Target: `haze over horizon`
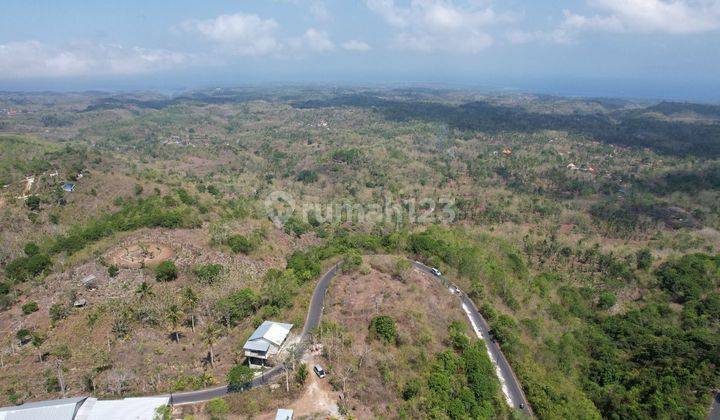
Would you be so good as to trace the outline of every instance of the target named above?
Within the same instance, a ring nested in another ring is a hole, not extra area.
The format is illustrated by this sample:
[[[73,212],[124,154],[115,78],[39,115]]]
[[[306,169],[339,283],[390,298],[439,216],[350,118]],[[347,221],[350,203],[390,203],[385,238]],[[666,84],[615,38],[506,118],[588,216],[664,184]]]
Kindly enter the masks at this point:
[[[96,4],[73,0],[59,4],[47,1],[24,2],[8,0],[0,17],[0,90],[147,90],[174,91],[206,87],[277,83],[372,84],[433,84],[479,88],[496,91],[522,91],[574,96],[595,96],[720,102],[720,0],[580,0],[546,1],[414,0],[410,1],[370,0],[343,3],[329,0],[217,1],[202,5],[189,1],[142,3],[136,0]]]

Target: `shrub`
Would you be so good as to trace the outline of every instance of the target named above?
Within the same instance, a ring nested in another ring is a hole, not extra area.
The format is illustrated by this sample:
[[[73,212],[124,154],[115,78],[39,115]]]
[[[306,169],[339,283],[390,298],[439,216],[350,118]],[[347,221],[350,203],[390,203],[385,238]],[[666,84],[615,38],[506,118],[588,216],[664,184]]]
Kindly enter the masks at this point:
[[[650,268],[654,259],[650,250],[646,248],[639,250],[636,254],[636,263],[637,269],[642,270],[646,270]]]
[[[199,265],[195,267],[193,271],[198,278],[201,283],[208,284],[212,284],[219,276],[222,271],[223,267],[221,264],[209,264],[205,265]]]
[[[392,317],[384,315],[372,317],[370,324],[370,331],[373,336],[387,342],[395,342],[397,335],[397,331],[394,319]]]
[[[313,183],[317,181],[318,179],[318,175],[315,171],[309,170],[303,170],[299,174],[298,173],[297,180],[306,184]]]
[[[9,279],[21,282],[38,275],[47,270],[52,264],[50,257],[44,254],[37,254],[30,256],[17,258],[6,265],[5,270],[6,274]]]
[[[28,342],[32,339],[32,332],[28,329],[21,329],[16,332],[16,337],[20,342],[24,344]]]
[[[23,314],[28,315],[39,310],[38,304],[34,301],[30,301],[22,305],[21,309],[23,313]]]
[[[703,254],[698,253],[681,256],[679,259],[663,263],[657,270],[656,275],[660,283],[661,288],[670,293],[675,301],[682,303],[688,301],[697,299],[705,292],[717,286],[717,278],[720,277],[720,256],[713,257]]]
[[[166,282],[175,280],[178,276],[178,269],[174,263],[174,262],[168,260],[160,263],[155,269],[155,277],[158,282]]]
[[[41,202],[39,197],[35,195],[28,197],[26,201],[26,205],[30,211],[39,211],[40,209],[40,204]]]
[[[413,378],[406,383],[402,391],[402,398],[405,400],[409,400],[416,396],[420,391],[422,384],[419,379]]]
[[[24,247],[24,250],[25,254],[29,257],[31,257],[40,253],[40,249],[38,245],[32,242],[28,242]]]
[[[302,385],[306,382],[308,375],[308,367],[306,363],[300,363],[297,370],[295,375],[295,379],[298,384]]]
[[[49,310],[49,315],[52,322],[54,323],[67,317],[69,313],[69,309],[65,306],[60,304],[53,304]]]
[[[231,249],[233,252],[237,253],[241,252],[245,254],[248,254],[255,248],[253,243],[248,239],[242,235],[236,234],[231,236],[227,238],[226,243]]]
[[[221,398],[217,397],[210,400],[207,405],[207,411],[210,416],[212,420],[218,419],[223,419],[229,412],[229,406],[227,402]]]
[[[598,308],[602,310],[608,309],[615,305],[616,301],[616,295],[611,292],[605,291],[600,294],[598,302]]]
[[[108,275],[112,278],[116,277],[119,273],[119,269],[116,265],[112,265],[108,267]]]
[[[342,266],[342,270],[345,272],[349,272],[354,270],[359,267],[362,263],[362,257],[358,251],[354,250],[350,250],[343,255]]]
[[[153,418],[153,420],[171,420],[172,418],[172,408],[168,405],[163,405],[156,408]]]

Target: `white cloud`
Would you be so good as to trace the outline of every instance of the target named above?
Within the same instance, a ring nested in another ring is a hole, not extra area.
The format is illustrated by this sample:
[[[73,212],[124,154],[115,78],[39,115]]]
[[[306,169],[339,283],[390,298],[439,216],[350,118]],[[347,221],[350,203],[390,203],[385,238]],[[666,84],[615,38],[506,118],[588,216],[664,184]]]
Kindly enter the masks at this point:
[[[456,2],[449,0],[412,0],[408,7],[400,7],[392,0],[365,0],[368,8],[379,15],[390,25],[397,28],[398,32],[395,37],[395,46],[399,48],[426,52],[441,51],[476,53],[493,44],[494,40],[487,29],[494,25],[513,20],[512,16],[505,14],[498,14],[492,8],[482,5],[476,0],[468,0]]]
[[[282,46],[275,33],[278,26],[277,22],[271,19],[263,19],[253,14],[246,14],[238,13],[230,15],[221,15],[211,19],[186,21],[181,24],[181,28],[189,32],[196,32],[217,43],[226,49],[238,55],[246,55],[255,56],[276,53]]]
[[[350,51],[368,51],[372,49],[367,43],[359,40],[350,40],[342,44],[343,49]]]
[[[581,30],[632,33],[653,33],[688,34],[706,32],[720,29],[720,0],[594,0],[589,4],[606,13],[587,16],[566,10],[562,27],[567,30]]]
[[[0,44],[0,77],[11,79],[42,77],[90,76],[103,75],[133,75],[171,68],[177,65],[186,64],[192,60],[191,55],[165,50],[143,48],[139,47],[125,47],[118,45],[79,43],[61,47],[52,46],[36,41],[23,41]]]
[[[190,33],[198,33],[208,40],[213,42],[223,54],[246,56],[272,56],[276,57],[301,56],[308,52],[320,53],[332,51],[335,47],[327,32],[313,28],[308,28],[301,36],[282,36],[278,34],[280,27],[276,20],[259,18],[257,15],[237,13],[232,15],[221,15],[212,19],[188,21],[182,23],[179,28]]]
[[[410,11],[409,10],[396,7],[393,0],[366,0],[366,4],[370,10],[378,14],[390,24],[399,27],[404,27],[408,25]]]
[[[327,21],[331,19],[331,14],[327,8],[326,4],[322,1],[313,1],[310,5],[310,13],[316,20],[321,21]]]
[[[334,49],[334,45],[326,32],[317,30],[313,28],[309,28],[303,36],[305,43],[310,50],[318,52],[324,52],[329,51]]]

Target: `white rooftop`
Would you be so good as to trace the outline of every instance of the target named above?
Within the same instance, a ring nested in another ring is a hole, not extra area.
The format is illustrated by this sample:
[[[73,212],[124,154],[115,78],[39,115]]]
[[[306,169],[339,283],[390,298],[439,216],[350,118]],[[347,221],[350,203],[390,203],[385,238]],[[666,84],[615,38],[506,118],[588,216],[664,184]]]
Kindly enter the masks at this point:
[[[293,419],[293,415],[294,413],[292,409],[278,409],[276,415],[275,420],[291,420]]]
[[[80,404],[87,398],[79,397],[77,398],[71,398],[36,402],[23,404],[18,406],[0,408],[0,420],[44,420],[48,419],[67,420],[73,420]]]
[[[274,353],[280,348],[292,329],[293,324],[281,323],[270,321],[264,321],[253,333],[243,346],[244,350],[267,352]]]
[[[120,400],[98,400],[90,397],[79,411],[75,420],[152,420],[158,407],[169,404],[169,397],[139,397],[135,398],[127,398]]]

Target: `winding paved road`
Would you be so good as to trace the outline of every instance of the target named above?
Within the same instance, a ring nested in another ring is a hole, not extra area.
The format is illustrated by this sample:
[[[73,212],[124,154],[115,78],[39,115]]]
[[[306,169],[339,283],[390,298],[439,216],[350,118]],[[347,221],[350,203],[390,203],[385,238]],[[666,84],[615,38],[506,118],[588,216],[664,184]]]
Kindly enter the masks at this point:
[[[336,264],[326,273],[321,278],[318,282],[313,292],[307,314],[298,349],[300,353],[304,353],[305,347],[311,331],[319,326],[324,304],[324,298],[332,278],[336,275],[340,264]],[[228,393],[228,387],[225,385],[218,387],[186,392],[170,394],[170,403],[174,405],[201,402],[209,400],[213,398],[220,397]],[[278,365],[263,373],[263,375],[252,380],[248,388],[264,385],[274,379],[282,373],[282,367]]]
[[[440,284],[446,287],[454,294],[458,296],[462,304],[463,309],[477,334],[485,343],[489,356],[495,367],[498,378],[501,383],[503,392],[509,405],[513,408],[524,411],[532,416],[532,410],[526,398],[521,385],[508,362],[497,343],[493,340],[489,333],[490,329],[489,325],[479,312],[477,308],[470,298],[459,288],[454,284],[441,276],[436,276],[432,273],[431,268],[417,261],[411,261],[414,267],[436,278]],[[522,403],[523,408],[520,407]]]
[[[416,261],[412,261],[413,266],[423,272],[436,278],[440,284],[450,289],[460,299],[462,306],[475,330],[485,343],[490,357],[494,365],[508,404],[515,409],[520,409],[520,403],[525,408],[521,409],[532,416],[532,411],[528,403],[521,386],[507,360],[499,347],[489,334],[490,327],[469,297],[456,286],[443,277],[437,277],[432,273],[430,268]],[[324,307],[324,299],[330,283],[339,269],[338,263],[320,278],[313,292],[309,306],[298,349],[303,354],[308,343],[309,333],[320,325],[320,321]],[[201,390],[170,394],[171,404],[175,405],[207,401],[213,398],[220,397],[228,393],[228,387],[225,385]],[[249,388],[267,384],[281,374],[282,370],[281,366],[276,366],[250,382]]]

